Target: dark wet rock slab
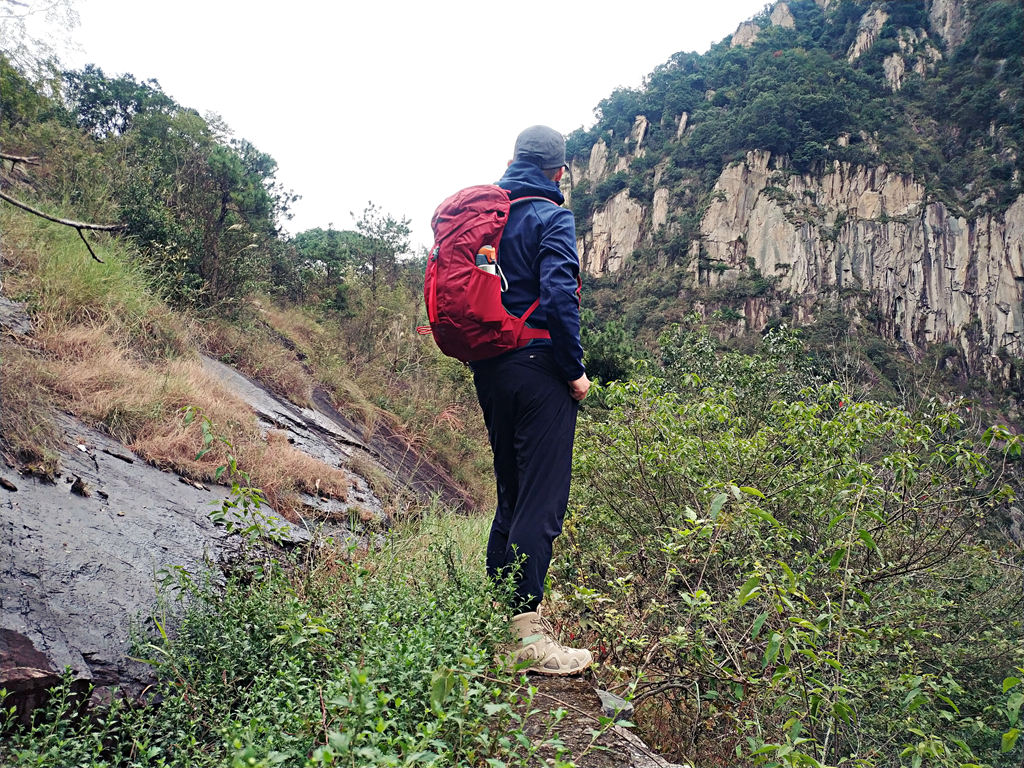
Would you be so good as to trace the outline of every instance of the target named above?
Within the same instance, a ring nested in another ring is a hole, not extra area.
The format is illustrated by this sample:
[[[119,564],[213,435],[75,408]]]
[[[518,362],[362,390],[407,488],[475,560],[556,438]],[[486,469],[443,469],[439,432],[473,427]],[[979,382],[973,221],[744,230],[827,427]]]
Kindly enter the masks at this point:
[[[18,490],[0,490],[0,629],[24,638],[46,659],[51,670],[71,669],[75,677],[99,685],[122,684],[132,689],[150,681],[150,668],[127,658],[131,622],[148,618],[156,599],[156,578],[167,566],[179,566],[194,574],[218,569],[238,555],[238,539],[212,523],[208,514],[228,494],[225,488],[205,489],[181,482],[177,475],[149,466],[114,440],[63,414],[58,419],[65,437],[61,476],[53,482],[0,465],[0,475]],[[290,536],[298,542],[310,538],[306,532],[289,525]]]
[[[32,324],[26,306],[22,303],[13,301],[0,295],[0,329],[16,336],[22,336],[32,333]]]

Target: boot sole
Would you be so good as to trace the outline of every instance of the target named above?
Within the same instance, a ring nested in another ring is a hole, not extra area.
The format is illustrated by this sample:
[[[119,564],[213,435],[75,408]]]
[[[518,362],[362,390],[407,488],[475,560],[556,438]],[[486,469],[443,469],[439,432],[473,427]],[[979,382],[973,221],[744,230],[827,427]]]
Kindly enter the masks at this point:
[[[592,668],[594,662],[591,662],[584,667],[572,670],[561,671],[557,671],[545,668],[530,667],[523,671],[529,674],[534,674],[551,677],[564,677],[580,675]]]

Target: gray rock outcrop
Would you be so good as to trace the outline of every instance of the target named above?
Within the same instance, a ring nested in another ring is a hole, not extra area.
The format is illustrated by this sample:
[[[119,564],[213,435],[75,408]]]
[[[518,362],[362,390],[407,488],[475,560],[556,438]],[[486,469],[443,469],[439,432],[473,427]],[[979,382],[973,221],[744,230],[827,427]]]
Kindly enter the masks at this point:
[[[783,2],[778,2],[773,8],[770,15],[771,23],[775,26],[791,29],[796,26],[794,17],[787,3]]]
[[[756,41],[761,30],[760,25],[752,21],[746,21],[740,24],[730,41],[731,47],[750,47]]]
[[[896,91],[901,89],[904,75],[906,70],[904,59],[899,53],[893,53],[886,57],[883,62],[883,69],[885,78],[887,83],[892,90]]]
[[[874,8],[865,13],[861,19],[856,37],[847,54],[847,58],[850,62],[854,61],[871,47],[878,38],[883,26],[888,19],[888,15],[882,8]]]
[[[620,191],[594,214],[590,231],[578,241],[578,251],[583,254],[582,265],[585,272],[592,275],[618,272],[640,242],[641,226],[645,212],[643,206],[631,198],[628,189]]]
[[[973,220],[952,215],[943,203],[926,202],[924,187],[907,175],[891,173],[884,167],[866,168],[837,162],[822,178],[792,175],[773,169],[768,152],[751,152],[744,162],[725,169],[715,187],[716,195],[701,223],[702,242],[713,270],[693,265],[696,283],[706,285],[729,285],[751,269],[775,281],[777,291],[795,299],[810,313],[819,297],[844,290],[867,291],[888,336],[919,348],[935,343],[952,344],[986,373],[999,375],[1003,364],[996,355],[1001,349],[1016,357],[1024,357],[1024,195],[1016,200],[1001,218],[987,213]]]
[[[936,31],[945,43],[948,50],[955,48],[963,42],[968,32],[968,8],[966,0],[932,0],[929,10],[929,19],[932,29]]]

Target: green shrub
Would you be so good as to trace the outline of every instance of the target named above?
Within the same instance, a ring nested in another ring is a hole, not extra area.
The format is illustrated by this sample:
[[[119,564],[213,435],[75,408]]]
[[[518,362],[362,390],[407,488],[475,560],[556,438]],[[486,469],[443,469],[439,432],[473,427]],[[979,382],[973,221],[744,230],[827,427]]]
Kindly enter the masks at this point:
[[[705,335],[664,351],[670,378],[639,378],[594,392],[607,410],[591,412],[578,429],[571,513],[552,574],[603,653],[604,668],[635,689],[641,726],[681,758],[697,764],[833,765],[852,760],[863,766],[978,763],[1010,765],[1021,757],[1019,747],[999,758],[1007,718],[993,705],[1002,683],[1024,659],[1020,563],[985,539],[981,525],[1014,495],[1001,478],[1000,457],[969,433],[959,404],[934,403],[919,416],[873,402],[851,402],[835,384],[817,383],[801,366],[800,349],[776,339],[758,356],[718,355]]]

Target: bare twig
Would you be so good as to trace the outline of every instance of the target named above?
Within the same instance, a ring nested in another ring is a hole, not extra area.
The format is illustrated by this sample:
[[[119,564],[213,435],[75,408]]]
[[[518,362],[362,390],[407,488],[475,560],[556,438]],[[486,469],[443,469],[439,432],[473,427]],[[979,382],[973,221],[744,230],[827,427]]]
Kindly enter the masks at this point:
[[[318,690],[321,713],[321,724],[323,731],[325,742],[324,740],[324,745],[329,744],[329,739],[327,717],[327,711],[324,700],[322,686],[317,686]]]
[[[83,230],[115,232],[125,228],[125,224],[95,224],[54,217],[36,209],[0,191],[0,199],[37,216],[49,221],[73,228],[77,231],[93,259],[100,263],[104,263],[95,253],[83,234]]]

